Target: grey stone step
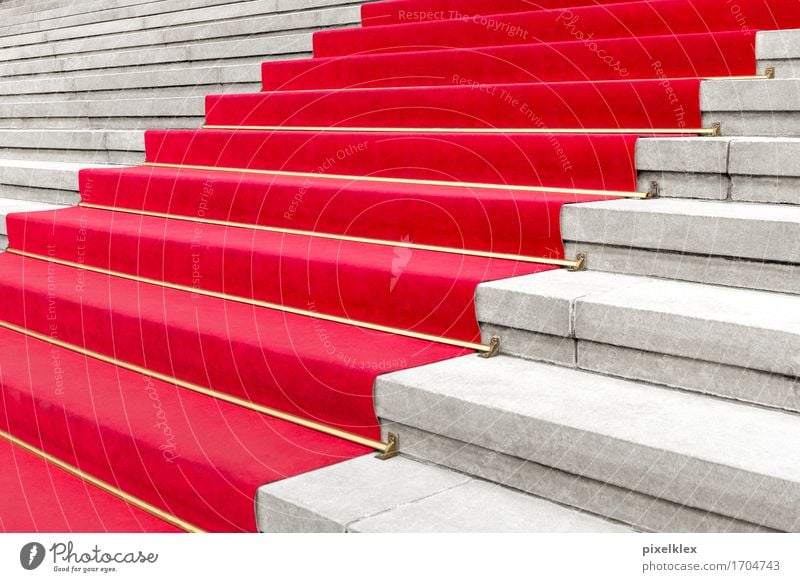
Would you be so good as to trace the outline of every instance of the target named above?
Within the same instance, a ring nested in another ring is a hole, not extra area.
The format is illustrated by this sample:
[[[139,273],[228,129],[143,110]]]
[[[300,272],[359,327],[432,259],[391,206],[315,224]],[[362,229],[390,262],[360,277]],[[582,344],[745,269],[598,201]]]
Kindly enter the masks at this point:
[[[757,33],[756,53],[759,70],[763,70],[767,67],[775,67],[777,78],[800,78],[800,30],[785,30],[783,31],[761,31]]]
[[[259,489],[257,499],[257,515],[260,530],[272,533],[326,532],[331,533],[355,532],[374,533],[430,532],[558,532],[625,533],[630,529],[593,516],[439,467],[430,466],[401,457],[381,462],[370,455],[263,486]]]
[[[361,3],[357,0],[252,0],[244,1],[222,0],[134,0],[112,8],[108,2],[85,2],[83,8],[59,9],[38,13],[35,21],[28,18],[26,22],[14,22],[13,18],[6,21],[0,29],[0,46],[11,46],[27,44],[31,42],[47,42],[68,38],[77,38],[115,31],[136,30],[152,27],[162,27],[193,22],[203,22],[262,14],[286,12]],[[14,40],[6,39],[12,35],[17,36]]]
[[[766,136],[800,136],[800,79],[775,79],[773,80],[723,80],[705,81],[701,86],[701,106],[704,127],[715,123],[721,123],[723,135]]]
[[[404,454],[433,461],[648,530],[663,531],[758,531],[764,529],[797,531],[800,526],[800,422],[798,416],[566,368],[501,356],[490,360],[467,356],[379,377],[376,383],[377,411],[387,430],[398,432]]]
[[[0,129],[0,157],[7,159],[20,159],[82,163],[119,164],[138,164],[144,160],[144,132],[139,130],[50,130],[36,129],[30,130]]]
[[[101,35],[0,49],[0,62],[5,62],[26,59],[94,53],[158,45],[185,44],[238,37],[246,37],[285,34],[289,31],[306,32],[333,26],[353,25],[359,21],[359,6],[345,6],[313,10],[263,15],[238,19],[128,32],[118,32],[110,31]]]
[[[158,97],[139,99],[126,99],[121,97],[114,99],[101,99],[86,101],[58,101],[6,103],[0,103],[0,127],[13,128],[51,128],[56,129],[61,127],[83,129],[92,127],[105,128],[139,128],[143,129],[155,127],[198,127],[203,124],[205,110],[204,106],[205,98],[198,96],[185,96],[181,97]]]
[[[138,67],[138,71],[149,71],[175,67],[175,63],[181,63],[185,66],[201,63],[207,65],[257,63],[270,59],[310,56],[312,48],[311,33],[296,33],[208,41],[103,52],[23,60],[5,63],[0,69],[0,76],[15,77],[83,71],[111,71],[115,69]]]
[[[717,138],[667,138],[641,139],[637,144],[637,167],[639,171],[640,187],[645,187],[652,181],[658,181],[663,196],[669,197],[788,204],[800,204],[800,138],[782,137],[721,137]]]
[[[352,4],[346,0],[294,0],[290,3],[286,2],[277,3],[273,0],[253,0],[242,2],[211,0],[203,0],[199,6],[196,0],[170,0],[166,2],[155,3],[139,6],[140,16],[135,15],[135,11],[129,9],[125,11],[128,15],[105,19],[100,22],[70,26],[61,26],[44,30],[24,33],[12,31],[11,36],[0,36],[0,47],[16,47],[37,45],[75,39],[113,35],[210,23],[222,23],[242,19],[279,15],[283,13],[290,14]],[[64,19],[59,19],[57,23],[62,24]]]
[[[668,386],[793,411],[800,409],[800,296],[591,271],[581,272],[556,271],[482,284],[476,294],[478,318],[485,336],[500,334],[504,353]]]
[[[78,173],[81,169],[89,167],[118,167],[93,163],[86,164],[63,162],[51,162],[36,160],[22,160],[0,159],[0,198],[25,200],[55,204],[64,204],[71,205],[77,203],[79,199],[78,190]]]
[[[84,72],[51,74],[27,78],[17,78],[0,83],[0,103],[30,99],[34,94],[36,100],[50,99],[55,100],[80,99],[90,95],[94,98],[101,98],[105,94],[120,94],[151,89],[184,89],[197,95],[203,95],[233,87],[245,91],[259,91],[261,78],[259,62],[244,65],[179,67],[174,66],[156,71],[142,71],[138,66],[97,74],[88,74]]]
[[[589,253],[590,269],[789,293],[800,294],[800,206],[788,206],[722,201],[667,199],[651,200],[616,200],[564,206],[561,217],[562,231],[569,256],[581,251]]]

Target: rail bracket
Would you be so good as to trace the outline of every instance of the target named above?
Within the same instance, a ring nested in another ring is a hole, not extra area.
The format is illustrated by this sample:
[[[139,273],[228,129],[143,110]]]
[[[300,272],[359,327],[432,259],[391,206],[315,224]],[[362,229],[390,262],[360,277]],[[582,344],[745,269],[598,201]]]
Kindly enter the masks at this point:
[[[489,350],[485,352],[479,353],[479,357],[487,359],[494,357],[499,354],[500,349],[501,341],[499,336],[492,336],[489,343]]]
[[[587,253],[583,252],[577,252],[575,259],[576,265],[568,269],[569,272],[576,272],[585,271],[587,268]]]
[[[387,446],[385,450],[381,453],[376,455],[376,458],[380,460],[386,460],[390,459],[399,455],[399,436],[395,433],[389,433],[387,439]]]

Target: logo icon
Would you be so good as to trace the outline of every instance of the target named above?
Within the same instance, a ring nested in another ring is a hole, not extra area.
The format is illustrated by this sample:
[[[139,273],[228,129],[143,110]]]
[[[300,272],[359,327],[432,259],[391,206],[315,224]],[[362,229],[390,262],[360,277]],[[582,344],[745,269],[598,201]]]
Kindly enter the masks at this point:
[[[27,570],[33,570],[39,567],[42,563],[45,557],[46,553],[44,546],[37,542],[32,542],[24,545],[20,552],[20,562],[23,568]]]

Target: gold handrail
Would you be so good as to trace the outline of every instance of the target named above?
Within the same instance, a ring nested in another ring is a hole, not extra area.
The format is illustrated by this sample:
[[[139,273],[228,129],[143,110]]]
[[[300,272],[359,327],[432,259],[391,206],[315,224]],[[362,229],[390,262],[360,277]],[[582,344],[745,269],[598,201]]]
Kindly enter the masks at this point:
[[[147,278],[75,262],[9,248],[4,252],[24,257],[118,278],[209,297],[317,319],[401,336],[473,350],[488,356],[495,356],[500,345],[495,345],[499,340],[494,339],[489,345],[438,336],[337,316],[235,295],[211,291],[179,284]]]
[[[4,439],[14,445],[55,466],[93,486],[121,500],[125,503],[144,511],[169,524],[190,533],[205,533],[202,529],[165,511],[160,509],[145,501],[114,486],[44,451],[0,429],[0,438]],[[7,327],[5,323],[0,321],[0,326]]]
[[[79,206],[91,209],[189,222],[194,222],[211,225],[247,229],[282,234],[294,235],[331,240],[359,243],[396,248],[406,248],[414,250],[419,250],[503,260],[568,267],[572,270],[583,270],[585,266],[585,255],[579,255],[575,260],[557,259],[542,257],[453,248],[400,241],[395,241],[312,231],[221,220],[144,210],[133,209],[80,202]]]
[[[375,450],[384,454],[391,453],[396,449],[396,441],[393,445],[392,439],[385,443],[371,439],[295,415],[255,403],[221,392],[189,382],[99,353],[10,323],[0,319],[0,327],[93,359],[145,376],[259,413],[355,443]]]
[[[294,132],[343,133],[347,132],[360,133],[419,133],[423,134],[460,133],[512,135],[519,134],[542,134],[549,135],[572,134],[629,134],[702,135],[715,136],[719,135],[719,127],[701,128],[523,128],[458,128],[436,127],[380,127],[358,126],[301,126],[279,125],[205,125],[201,129],[214,130],[244,130],[249,131]]]
[[[654,192],[637,192],[591,189],[503,184],[494,183],[462,182],[401,178],[388,178],[372,176],[351,175],[292,171],[285,171],[230,167],[180,164],[153,162],[145,162],[141,166],[166,169],[210,171],[228,173],[245,173],[278,177],[291,177],[374,183],[416,185],[446,187],[545,193],[611,197],[616,198],[633,198],[644,199],[654,197]]]

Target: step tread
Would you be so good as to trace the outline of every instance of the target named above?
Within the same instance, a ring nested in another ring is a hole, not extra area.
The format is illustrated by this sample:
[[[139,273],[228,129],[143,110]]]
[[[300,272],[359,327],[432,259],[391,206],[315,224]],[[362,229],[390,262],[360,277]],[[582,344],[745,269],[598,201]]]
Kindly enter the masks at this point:
[[[624,532],[630,530],[599,518],[554,504],[495,484],[477,480],[440,467],[427,465],[404,458],[380,461],[370,457],[362,457],[259,488],[258,511],[267,531],[434,532]]]
[[[575,474],[770,527],[792,529],[800,524],[796,501],[800,498],[800,450],[794,445],[800,438],[800,422],[797,416],[567,368],[502,356],[486,361],[465,357],[381,376],[376,383],[376,398],[379,417]]]

